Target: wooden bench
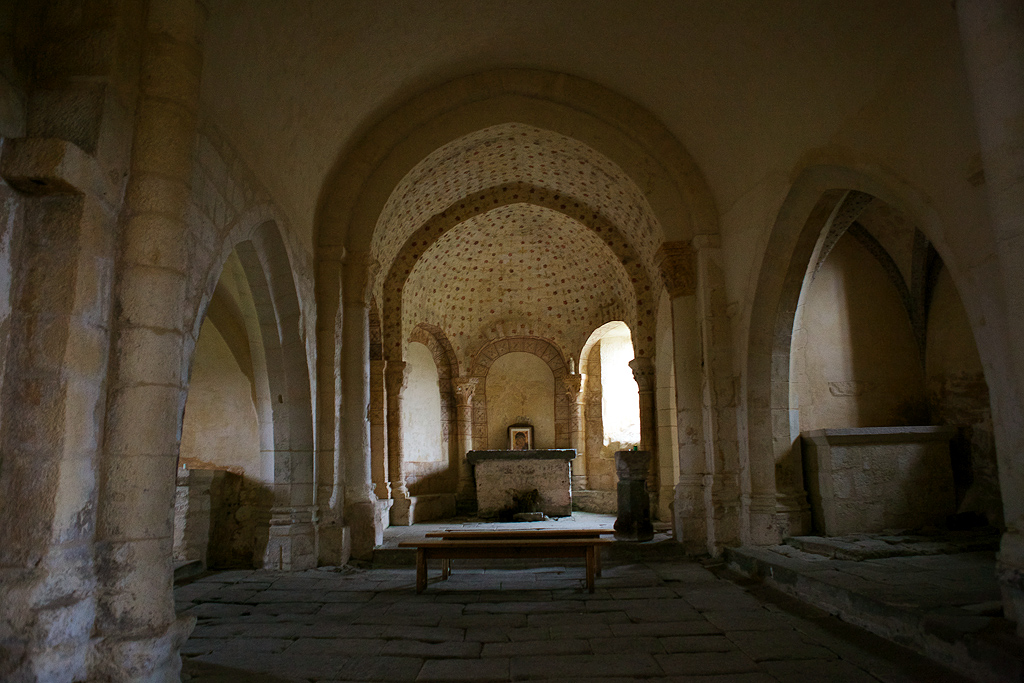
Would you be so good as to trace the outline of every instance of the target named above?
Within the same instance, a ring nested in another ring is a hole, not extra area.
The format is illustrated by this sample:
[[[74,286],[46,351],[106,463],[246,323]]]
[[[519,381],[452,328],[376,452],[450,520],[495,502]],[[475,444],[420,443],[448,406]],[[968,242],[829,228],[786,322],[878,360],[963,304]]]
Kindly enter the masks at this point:
[[[446,580],[450,574],[450,559],[494,559],[581,558],[585,559],[588,592],[594,593],[594,580],[599,570],[599,545],[613,543],[611,539],[600,538],[600,531],[567,537],[551,533],[538,535],[528,532],[556,532],[560,530],[524,530],[507,532],[493,531],[430,532],[434,537],[418,541],[400,542],[399,547],[414,547],[417,551],[417,593],[421,593],[427,587],[427,561],[433,559],[442,559],[442,580]],[[571,530],[578,533],[586,530]]]
[[[566,529],[550,528],[538,529],[534,528],[526,529],[512,529],[467,530],[463,529],[426,532],[425,538],[443,538],[451,540],[511,539],[540,538],[555,538],[560,539],[583,538],[596,538],[614,533],[612,529]],[[446,580],[451,573],[450,560],[442,558],[442,580]],[[595,557],[595,575],[600,579],[602,570],[601,563],[601,552],[596,552]]]

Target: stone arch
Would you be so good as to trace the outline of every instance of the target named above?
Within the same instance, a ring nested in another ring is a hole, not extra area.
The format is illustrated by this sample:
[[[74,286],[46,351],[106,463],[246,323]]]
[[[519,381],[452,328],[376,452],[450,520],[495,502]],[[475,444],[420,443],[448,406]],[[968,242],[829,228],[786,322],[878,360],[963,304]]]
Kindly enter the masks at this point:
[[[441,397],[442,423],[442,436],[444,443],[448,445],[449,459],[458,458],[454,447],[454,438],[457,428],[456,402],[454,396],[452,379],[459,377],[459,363],[453,348],[443,331],[438,327],[421,322],[414,329],[408,341],[422,343],[431,353],[438,371],[438,383]],[[453,465],[453,471],[457,471],[457,461]]]
[[[655,294],[660,290],[661,282],[651,282],[636,251],[614,226],[587,206],[585,201],[523,183],[507,183],[469,196],[431,218],[406,241],[385,278],[382,297],[383,341],[385,358],[401,359],[403,313],[402,308],[402,290],[418,259],[443,235],[467,219],[502,206],[525,203],[551,209],[579,222],[597,234],[614,255],[631,283],[636,297],[635,302],[623,302],[627,309],[631,330],[637,330],[634,345],[638,356],[649,355],[653,349],[655,321]]]
[[[809,523],[799,464],[792,461],[789,414],[789,366],[793,322],[805,275],[825,227],[842,220],[859,193],[880,199],[914,220],[950,268],[970,317],[987,376],[991,357],[986,361],[984,339],[994,341],[992,331],[983,329],[985,303],[974,300],[974,313],[968,301],[974,295],[957,276],[961,262],[945,241],[941,221],[929,203],[904,184],[877,171],[857,170],[837,165],[809,166],[798,176],[781,205],[766,244],[749,311],[750,319],[742,400],[746,407],[747,439],[741,443],[741,489],[744,508],[742,542],[761,544],[777,543],[784,536],[805,531]]]
[[[642,185],[668,240],[688,240],[695,234],[717,233],[717,216],[713,198],[697,166],[678,140],[651,114],[628,99],[592,82],[565,74],[537,70],[511,69],[484,72],[456,79],[415,96],[373,126],[363,138],[342,153],[323,189],[318,209],[318,249],[344,247],[353,252],[368,252],[373,226],[391,192],[416,163],[446,143],[483,128],[511,120],[508,113],[513,110],[517,121],[558,132],[583,142],[608,157]]]
[[[664,240],[684,243],[699,235],[718,235],[718,217],[714,199],[695,163],[680,143],[656,118],[629,100],[589,81],[542,70],[494,70],[455,80],[415,96],[372,125],[361,139],[342,151],[320,194],[315,229],[317,320],[343,320],[341,336],[346,340],[336,356],[337,334],[331,335],[322,324],[317,340],[318,396],[323,415],[322,442],[346,443],[348,467],[345,500],[362,501],[361,473],[370,463],[369,440],[359,438],[366,391],[360,385],[359,366],[367,361],[358,341],[365,335],[363,314],[376,267],[372,247],[374,230],[393,191],[419,162],[447,144],[488,127],[515,122],[560,134],[588,146],[618,166],[641,191]],[[325,380],[339,376],[352,377],[344,391]],[[389,363],[396,391],[400,385],[398,360]],[[373,549],[354,540],[353,551],[359,557]],[[341,416],[345,426],[331,420],[331,407]],[[373,520],[372,514],[359,512],[360,519]],[[392,508],[392,521],[404,516]],[[383,320],[385,304],[378,298]],[[355,521],[355,507],[347,516]],[[395,358],[385,349],[385,359]]]
[[[288,253],[276,222],[266,219],[254,226],[240,226],[229,233],[216,268],[206,282],[212,284],[202,299],[212,301],[217,282],[230,254],[235,251],[240,262],[255,318],[244,322],[249,354],[252,359],[254,392],[260,429],[260,444],[264,472],[273,473],[269,536],[262,560],[265,567],[300,569],[316,566],[312,523],[316,499],[313,471],[314,438],[309,368],[301,335],[301,311]],[[191,326],[194,340],[209,308],[209,302]],[[187,362],[190,367],[194,355],[191,348]]]
[[[488,435],[486,381],[489,370],[497,359],[509,353],[518,352],[528,353],[536,356],[546,363],[551,370],[555,383],[554,392],[555,448],[570,448],[570,431],[569,388],[566,383],[568,365],[562,351],[548,340],[534,337],[505,337],[490,342],[480,349],[471,362],[468,376],[479,379],[473,401],[473,448],[478,451],[494,447],[487,443]]]

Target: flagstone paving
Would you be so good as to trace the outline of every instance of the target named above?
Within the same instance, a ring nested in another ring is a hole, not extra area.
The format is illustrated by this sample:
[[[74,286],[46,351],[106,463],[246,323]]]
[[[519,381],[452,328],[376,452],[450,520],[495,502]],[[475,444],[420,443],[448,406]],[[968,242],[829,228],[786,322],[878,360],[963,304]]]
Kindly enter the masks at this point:
[[[197,617],[197,626],[183,649],[183,679],[194,683],[331,681],[600,681],[604,683],[639,680],[747,683],[964,681],[961,677],[917,655],[766,588],[734,581],[696,562],[648,562],[607,566],[594,594],[585,591],[582,567],[544,567],[528,569],[457,569],[448,581],[440,582],[436,568],[426,592],[416,594],[414,569],[322,569],[303,572],[229,571],[209,574],[175,589],[178,610]]]

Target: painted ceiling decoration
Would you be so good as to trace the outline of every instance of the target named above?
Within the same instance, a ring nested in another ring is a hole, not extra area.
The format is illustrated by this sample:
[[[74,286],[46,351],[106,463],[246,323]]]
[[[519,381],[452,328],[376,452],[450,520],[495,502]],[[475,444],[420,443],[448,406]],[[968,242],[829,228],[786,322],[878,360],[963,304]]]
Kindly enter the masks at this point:
[[[443,146],[418,163],[394,189],[378,220],[371,247],[374,258],[382,267],[373,288],[379,301],[384,275],[408,238],[433,216],[473,194],[488,188],[518,182],[576,197],[618,229],[653,273],[653,256],[662,239],[661,229],[641,190],[616,164],[585,144],[554,132],[513,122],[487,128]]]
[[[567,351],[581,349],[591,331],[609,319],[623,320],[636,325],[636,296],[627,273],[603,240],[573,218],[547,208],[528,204],[511,204],[477,215],[452,228],[431,245],[416,262],[402,293],[402,339],[407,339],[417,323],[428,323],[444,330],[460,358],[469,358],[490,339],[509,336],[537,336],[552,340]]]
[[[566,352],[577,356],[591,331],[611,320],[623,320],[633,329],[639,355],[650,353],[653,343],[653,282],[660,284],[653,258],[662,238],[660,228],[639,188],[615,164],[586,145],[562,135],[521,124],[511,123],[484,129],[438,149],[417,165],[396,187],[379,218],[371,249],[380,266],[372,286],[375,299],[381,302],[385,356],[399,357],[415,325],[427,322],[443,331],[463,361],[492,339],[508,336],[538,336],[557,342]]]

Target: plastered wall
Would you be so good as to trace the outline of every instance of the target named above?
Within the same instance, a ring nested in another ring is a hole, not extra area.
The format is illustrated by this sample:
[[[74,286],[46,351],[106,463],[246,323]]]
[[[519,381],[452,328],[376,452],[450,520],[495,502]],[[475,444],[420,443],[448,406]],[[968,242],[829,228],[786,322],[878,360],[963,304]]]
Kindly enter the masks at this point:
[[[849,236],[844,235],[829,255],[804,293],[803,306],[798,310],[793,339],[791,408],[799,410],[799,431],[804,432],[817,429],[849,427],[869,427],[926,424],[927,416],[923,400],[923,370],[907,314],[893,286],[875,258]]]
[[[507,449],[507,429],[511,424],[522,423],[532,424],[534,428],[534,448],[555,448],[554,415],[554,378],[548,365],[535,355],[522,352],[512,352],[499,357],[491,366],[486,381],[486,392],[488,404],[488,444],[491,449]]]
[[[251,384],[239,368],[225,341],[214,325],[207,320],[203,325],[197,345],[183,422],[180,461],[192,468],[218,468],[238,473],[257,481],[262,480],[259,434]]]
[[[430,351],[424,344],[410,343],[406,355],[408,383],[404,393],[402,421],[407,484],[412,495],[440,492],[449,478],[447,443],[442,438],[442,413],[437,368]]]

